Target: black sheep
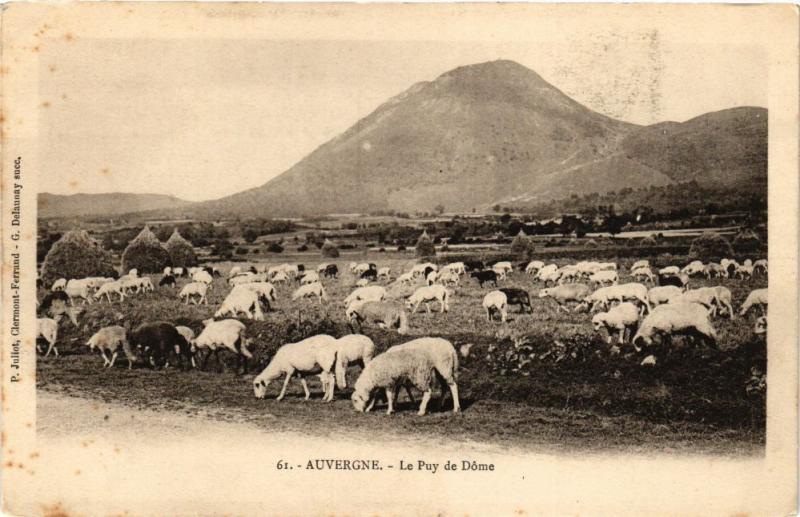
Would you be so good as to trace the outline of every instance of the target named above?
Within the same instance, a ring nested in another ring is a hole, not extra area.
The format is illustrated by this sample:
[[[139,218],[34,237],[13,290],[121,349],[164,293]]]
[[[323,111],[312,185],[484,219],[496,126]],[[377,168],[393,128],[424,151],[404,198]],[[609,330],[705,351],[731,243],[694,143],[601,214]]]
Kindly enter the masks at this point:
[[[481,261],[465,261],[464,263],[466,271],[481,271],[485,269],[485,264]]]
[[[493,282],[495,287],[497,287],[497,275],[495,271],[489,270],[485,270],[483,271],[475,271],[470,274],[470,276],[476,279],[479,283],[480,287],[483,287],[483,282]]]
[[[500,291],[507,295],[507,305],[519,305],[520,309],[520,312],[533,312],[529,295],[527,291],[517,288],[501,288]]]
[[[359,278],[375,281],[377,280],[377,270],[375,269],[370,268],[362,273]]]
[[[660,286],[675,286],[683,289],[689,281],[688,276],[684,274],[674,275],[669,274],[667,275],[658,275],[658,282]]]
[[[128,335],[128,340],[132,348],[136,349],[145,362],[157,369],[168,364],[170,356],[174,356],[176,360],[185,369],[186,365],[191,364],[192,355],[189,343],[185,339],[176,329],[173,325],[167,322],[160,321],[140,325]],[[185,359],[185,363],[181,361],[181,357]]]
[[[323,275],[327,277],[337,278],[338,276],[338,268],[336,264],[328,264],[324,270]]]
[[[165,286],[174,287],[177,285],[176,281],[175,276],[171,274],[168,274],[163,276],[161,280],[159,282],[159,287]]]

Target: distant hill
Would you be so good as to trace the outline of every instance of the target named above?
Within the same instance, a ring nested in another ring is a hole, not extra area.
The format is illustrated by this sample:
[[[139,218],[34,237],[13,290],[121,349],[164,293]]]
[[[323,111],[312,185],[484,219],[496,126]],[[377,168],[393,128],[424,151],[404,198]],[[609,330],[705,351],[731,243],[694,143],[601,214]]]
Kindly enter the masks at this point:
[[[217,200],[192,205],[189,212],[202,216],[232,214],[256,216],[299,216],[395,209],[401,211],[431,211],[441,203],[447,211],[486,210],[495,204],[525,206],[576,195],[664,185],[691,180],[703,183],[750,184],[766,178],[767,113],[763,108],[738,108],[707,114],[683,123],[668,122],[644,127],[608,118],[572,100],[533,71],[511,61],[503,60],[456,68],[433,81],[419,83],[384,103],[341,135],[325,143],[281,175],[261,186]]]
[[[179,199],[171,196],[156,194],[136,194],[124,193],[90,194],[58,195],[47,193],[39,193],[38,198],[38,214],[39,218],[105,215],[114,215],[152,210],[174,209],[190,205],[191,202]]]

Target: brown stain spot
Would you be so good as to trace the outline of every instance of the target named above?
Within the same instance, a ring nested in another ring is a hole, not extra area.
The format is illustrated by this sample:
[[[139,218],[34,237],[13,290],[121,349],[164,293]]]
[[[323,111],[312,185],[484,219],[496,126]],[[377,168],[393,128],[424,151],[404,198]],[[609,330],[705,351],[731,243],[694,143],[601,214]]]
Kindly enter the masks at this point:
[[[45,101],[41,103],[41,107],[45,108],[49,108],[50,107],[50,103],[49,101]]]
[[[110,170],[107,168],[102,168],[99,173],[105,176],[106,176],[110,175]]]
[[[20,469],[24,469],[24,465],[22,463],[18,463],[17,466]]]
[[[39,453],[37,452],[31,452],[29,456],[30,459],[35,459],[39,457]]]
[[[28,428],[32,428],[32,423],[30,422],[28,422],[24,425]]]
[[[69,42],[71,42],[75,40],[75,36],[72,33],[68,32],[64,35],[64,39]]]
[[[57,69],[57,68],[55,64],[50,64],[48,68],[51,73],[56,71]]]
[[[117,454],[119,454],[121,452],[120,448],[115,446],[114,448],[114,452]]]
[[[71,180],[67,183],[69,187],[74,189],[78,187],[79,183],[79,182],[75,180]]]
[[[38,53],[40,50],[40,46],[37,45],[33,47],[32,46],[31,51],[34,53]]]
[[[4,465],[5,467],[10,468],[14,466],[14,463],[11,461],[6,461]]]
[[[70,517],[70,515],[62,506],[60,502],[50,506],[46,505],[42,505],[43,515],[45,517]]]
[[[74,473],[75,476],[77,476],[81,474],[81,470],[80,469],[76,469]]]
[[[62,100],[67,100],[68,98],[66,94],[62,94],[61,96]]]

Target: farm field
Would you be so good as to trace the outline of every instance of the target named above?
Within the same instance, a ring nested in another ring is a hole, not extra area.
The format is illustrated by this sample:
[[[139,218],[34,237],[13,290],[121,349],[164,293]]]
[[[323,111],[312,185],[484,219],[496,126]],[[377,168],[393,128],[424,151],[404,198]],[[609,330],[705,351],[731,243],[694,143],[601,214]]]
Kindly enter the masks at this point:
[[[236,376],[233,356],[226,356],[222,373],[212,357],[204,371],[170,369],[155,371],[142,367],[126,370],[127,362],[119,359],[113,369],[104,369],[97,353],[91,355],[84,343],[98,328],[119,323],[118,315],[132,327],[147,321],[164,320],[200,331],[230,290],[224,275],[234,263],[213,264],[224,274],[211,285],[208,307],[180,304],[177,289],[157,288],[154,293],[134,295],[122,302],[96,302],[85,307],[78,329],[62,323],[59,339],[60,358],[38,358],[37,387],[42,390],[90,397],[143,408],[202,415],[221,420],[251,422],[266,430],[306,432],[323,436],[333,434],[420,436],[459,441],[486,442],[525,449],[747,454],[761,454],[765,437],[765,389],[757,387],[765,370],[764,341],[752,333],[753,318],[714,319],[720,350],[686,347],[676,340],[674,350],[658,352],[658,364],[646,368],[629,347],[616,354],[590,325],[591,314],[557,311],[555,301],[536,297],[542,285],[516,270],[499,286],[524,288],[531,293],[533,314],[520,314],[511,306],[509,323],[488,322],[480,301],[493,288],[463,276],[446,314],[434,302],[431,313],[419,312],[409,317],[410,333],[406,336],[372,327],[363,329],[379,350],[420,336],[441,336],[456,345],[473,344],[468,356],[460,361],[459,383],[463,414],[437,411],[438,391],[434,392],[430,415],[419,418],[403,395],[396,415],[386,416],[381,405],[368,414],[355,413],[349,400],[350,388],[338,392],[335,403],[324,405],[317,377],[311,378],[312,401],[303,401],[300,383],[292,380],[286,400],[274,401],[280,386],[271,384],[265,401],[254,399],[251,381],[281,345],[323,332],[339,337],[350,332],[342,301],[354,288],[355,278],[345,272],[350,257],[333,260],[343,272],[337,280],[322,280],[330,299],[323,305],[309,299],[292,302],[290,296],[296,285],[278,285],[278,300],[263,321],[243,320],[257,351],[246,375]],[[764,276],[746,280],[692,278],[689,286],[724,285],[731,289],[736,311],[751,289],[766,287]],[[394,278],[417,261],[378,252],[359,259],[391,267]],[[619,260],[621,283],[629,280],[627,273],[632,260]],[[663,264],[651,257],[653,267],[689,262],[672,257]],[[307,269],[314,269],[323,259],[302,260]],[[357,367],[349,372],[349,387],[358,375]],[[292,262],[288,257],[275,257],[270,263]],[[556,259],[558,265],[576,262]],[[161,275],[151,275],[156,286]]]

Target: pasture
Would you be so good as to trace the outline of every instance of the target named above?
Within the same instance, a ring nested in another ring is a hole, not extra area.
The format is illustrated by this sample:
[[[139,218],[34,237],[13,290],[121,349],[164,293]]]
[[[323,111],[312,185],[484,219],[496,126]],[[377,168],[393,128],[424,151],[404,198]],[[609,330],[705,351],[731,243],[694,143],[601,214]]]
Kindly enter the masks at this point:
[[[322,392],[316,377],[311,378],[312,400],[303,402],[300,382],[292,381],[285,401],[275,402],[280,385],[271,384],[265,400],[254,399],[251,382],[281,345],[320,333],[338,336],[353,332],[346,321],[342,300],[353,290],[356,278],[346,272],[350,258],[330,259],[300,260],[310,270],[321,262],[337,263],[341,272],[339,279],[322,279],[330,300],[322,305],[314,299],[291,301],[290,297],[297,284],[277,284],[278,299],[262,321],[243,320],[256,350],[246,375],[235,375],[233,354],[224,355],[221,369],[211,357],[206,370],[153,370],[141,366],[126,370],[127,361],[118,361],[113,369],[104,369],[98,353],[90,354],[85,342],[101,326],[120,324],[119,315],[133,327],[145,321],[163,320],[200,331],[230,290],[225,277],[233,263],[214,264],[223,273],[209,288],[208,305],[182,305],[177,294],[188,279],[180,279],[178,289],[165,287],[109,303],[104,301],[85,306],[78,329],[63,321],[59,330],[59,357],[38,358],[37,387],[45,390],[79,394],[167,412],[198,413],[221,419],[252,422],[266,429],[303,431],[322,435],[346,433],[368,437],[377,433],[414,439],[482,441],[526,449],[751,454],[762,452],[765,436],[765,389],[760,384],[766,369],[765,342],[752,332],[754,316],[714,319],[720,350],[686,346],[677,338],[671,350],[660,350],[658,363],[654,367],[640,366],[642,356],[625,346],[617,353],[591,325],[591,314],[557,311],[555,301],[536,297],[543,285],[516,268],[500,286],[526,289],[531,295],[533,313],[520,314],[516,306],[509,307],[509,322],[488,321],[480,301],[494,286],[479,287],[477,281],[462,275],[447,313],[441,314],[437,302],[432,304],[432,313],[418,312],[409,317],[409,335],[366,326],[362,331],[373,339],[378,350],[422,336],[444,337],[457,346],[472,344],[468,357],[461,358],[459,381],[463,412],[437,411],[438,389],[434,393],[430,415],[418,417],[402,394],[397,415],[387,416],[379,404],[371,414],[355,413],[348,397],[359,370],[351,368],[347,390],[337,392],[333,404],[321,403]],[[735,311],[752,289],[766,287],[765,276],[745,280],[693,278],[689,286],[724,285],[732,290]],[[377,253],[360,259],[391,267],[393,279],[418,261],[399,254]],[[619,260],[620,283],[630,281],[629,267],[633,260]],[[651,265],[687,264],[687,258],[660,260],[656,256]],[[561,266],[575,261],[560,259],[552,261]],[[270,263],[292,262],[278,256]],[[161,275],[150,275],[156,287]]]

